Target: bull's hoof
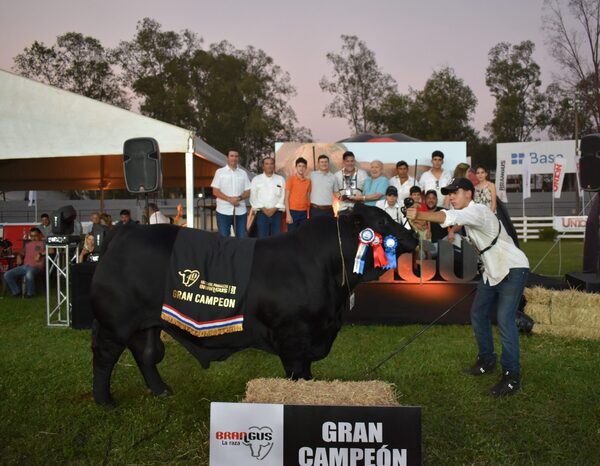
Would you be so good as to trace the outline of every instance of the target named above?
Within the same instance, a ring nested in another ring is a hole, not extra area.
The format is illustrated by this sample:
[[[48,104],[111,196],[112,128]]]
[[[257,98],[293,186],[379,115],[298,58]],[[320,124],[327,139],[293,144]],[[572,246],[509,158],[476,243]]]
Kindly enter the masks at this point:
[[[111,409],[115,409],[117,405],[113,398],[111,397],[108,399],[100,399],[96,398],[95,401],[97,405],[109,410]]]
[[[172,390],[169,386],[165,385],[164,389],[158,390],[149,390],[152,395],[159,398],[165,398],[173,395],[173,391]]]

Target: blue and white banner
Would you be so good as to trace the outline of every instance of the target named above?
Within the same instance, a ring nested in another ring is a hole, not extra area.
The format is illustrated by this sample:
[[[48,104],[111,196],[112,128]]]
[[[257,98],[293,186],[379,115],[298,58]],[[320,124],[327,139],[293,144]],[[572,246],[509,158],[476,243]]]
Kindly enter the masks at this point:
[[[544,141],[509,143],[501,143],[496,145],[497,153],[496,182],[497,194],[502,200],[506,200],[507,175],[525,175],[524,171],[528,168],[530,175],[537,174],[553,174],[555,161],[563,164],[563,173],[576,173],[577,169],[575,154],[575,140],[566,140],[562,141]]]

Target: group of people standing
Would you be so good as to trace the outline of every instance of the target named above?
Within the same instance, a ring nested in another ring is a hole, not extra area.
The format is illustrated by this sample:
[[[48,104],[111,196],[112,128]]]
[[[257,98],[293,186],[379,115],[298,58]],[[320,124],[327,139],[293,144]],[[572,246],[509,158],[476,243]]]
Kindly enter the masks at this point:
[[[357,201],[384,209],[398,222],[404,221],[400,214],[404,198],[411,196],[424,210],[427,198],[434,199],[437,207],[450,205],[440,189],[449,184],[453,178],[460,176],[461,164],[457,168],[454,174],[442,168],[445,155],[440,151],[433,151],[431,161],[431,169],[423,173],[418,182],[410,175],[408,163],[400,160],[396,165],[396,175],[389,179],[384,175],[384,164],[377,159],[370,163],[370,174],[357,166],[355,155],[349,150],[342,155],[342,169],[333,174],[330,170],[330,159],[324,153],[317,158],[317,169],[308,173],[308,161],[301,157],[295,160],[295,173],[286,180],[275,172],[275,161],[271,156],[262,160],[263,173],[250,180],[247,173],[239,165],[239,151],[229,150],[227,156],[227,165],[217,170],[211,184],[217,202],[216,209],[218,230],[222,235],[229,236],[232,228],[236,237],[246,237],[248,211],[244,200],[248,200],[256,217],[257,237],[271,236],[280,232],[284,213],[288,231],[293,231],[308,219],[320,216],[334,216],[334,198],[338,203],[337,210],[342,211],[352,207]],[[495,186],[487,179],[488,171],[484,166],[478,166],[475,173],[477,178],[476,200],[495,210]]]

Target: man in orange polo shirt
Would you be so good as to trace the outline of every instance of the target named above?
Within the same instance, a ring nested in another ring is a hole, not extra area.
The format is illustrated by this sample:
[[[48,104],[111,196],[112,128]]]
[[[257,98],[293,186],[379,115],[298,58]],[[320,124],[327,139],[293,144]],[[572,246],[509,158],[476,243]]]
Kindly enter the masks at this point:
[[[296,174],[287,179],[286,184],[285,202],[286,216],[286,222],[288,227],[288,231],[292,231],[296,229],[307,220],[307,212],[310,206],[311,181],[305,176],[307,168],[307,160],[301,157],[295,161]]]

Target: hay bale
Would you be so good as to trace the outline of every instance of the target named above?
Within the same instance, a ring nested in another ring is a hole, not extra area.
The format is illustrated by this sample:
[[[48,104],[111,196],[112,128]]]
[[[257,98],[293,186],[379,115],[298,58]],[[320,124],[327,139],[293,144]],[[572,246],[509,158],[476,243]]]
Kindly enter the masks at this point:
[[[533,318],[536,323],[533,332],[580,338],[600,339],[600,294],[582,292],[575,290],[549,290],[537,287],[532,289],[525,289],[525,295],[527,302],[525,312]]]
[[[337,381],[308,381],[302,380],[296,381],[278,378],[260,378],[251,380],[247,384],[246,396],[243,402],[252,403],[269,403],[303,405],[337,405],[360,406],[398,406],[393,384],[380,381],[361,381],[357,382]]]
[[[551,324],[552,321],[550,312],[551,308],[550,304],[551,300],[550,295],[546,289],[539,287],[527,288],[524,291],[524,295],[526,299],[527,303],[525,311],[537,324]]]

